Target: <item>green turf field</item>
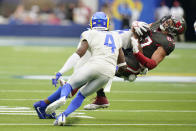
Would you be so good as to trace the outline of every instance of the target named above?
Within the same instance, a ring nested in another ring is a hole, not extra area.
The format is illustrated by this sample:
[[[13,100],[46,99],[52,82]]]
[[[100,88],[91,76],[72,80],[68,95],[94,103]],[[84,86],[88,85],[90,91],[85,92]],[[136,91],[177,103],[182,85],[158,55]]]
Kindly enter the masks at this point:
[[[133,131],[196,131],[196,83],[188,83],[146,82],[137,82],[133,83],[125,82],[113,82],[111,93],[107,93],[111,106],[108,108],[95,111],[84,111],[82,107],[80,108],[66,120],[71,125],[63,127],[56,127],[52,126],[53,120],[39,120],[32,107],[33,103],[50,95],[55,89],[51,84],[51,80],[40,80],[20,79],[19,76],[28,75],[52,75],[61,68],[68,56],[74,52],[75,48],[71,47],[22,46],[15,46],[3,47],[0,47],[0,127],[0,131],[17,131],[15,130],[21,131],[25,130],[31,131],[36,130],[45,131],[56,130],[54,131],[76,130],[89,131],[104,130],[122,131],[126,130]],[[158,66],[155,70],[151,71],[148,75],[189,76],[196,76],[196,49],[176,49],[171,56],[170,56]],[[87,98],[83,104],[84,105],[91,102],[95,95],[94,95]],[[71,100],[68,100],[68,103],[57,111],[58,114],[63,111]],[[69,75],[72,73],[70,72],[64,75]],[[89,118],[80,118],[83,116],[88,117]]]

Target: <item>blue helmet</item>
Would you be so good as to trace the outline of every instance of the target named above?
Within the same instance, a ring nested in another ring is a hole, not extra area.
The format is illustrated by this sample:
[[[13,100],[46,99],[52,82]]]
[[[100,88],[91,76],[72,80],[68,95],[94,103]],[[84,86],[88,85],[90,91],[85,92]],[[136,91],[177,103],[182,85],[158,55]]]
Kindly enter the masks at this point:
[[[92,29],[105,30],[109,30],[109,19],[105,13],[103,12],[96,12],[92,17],[90,21],[91,30]]]

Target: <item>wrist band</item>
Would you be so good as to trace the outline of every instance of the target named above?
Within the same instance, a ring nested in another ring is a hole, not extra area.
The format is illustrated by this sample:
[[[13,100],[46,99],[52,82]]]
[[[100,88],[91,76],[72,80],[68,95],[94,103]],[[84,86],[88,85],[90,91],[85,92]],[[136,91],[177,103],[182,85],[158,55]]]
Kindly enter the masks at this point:
[[[121,63],[116,66],[120,67],[127,65],[126,64],[126,62],[122,63]]]

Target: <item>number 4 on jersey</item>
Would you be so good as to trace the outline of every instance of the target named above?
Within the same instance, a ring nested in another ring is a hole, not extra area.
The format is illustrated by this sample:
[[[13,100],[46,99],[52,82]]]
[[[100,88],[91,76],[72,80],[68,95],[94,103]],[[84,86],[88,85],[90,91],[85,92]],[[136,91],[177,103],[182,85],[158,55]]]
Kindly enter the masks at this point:
[[[111,34],[106,34],[106,36],[104,44],[105,45],[112,48],[112,53],[114,53],[114,51],[116,48],[113,37]]]

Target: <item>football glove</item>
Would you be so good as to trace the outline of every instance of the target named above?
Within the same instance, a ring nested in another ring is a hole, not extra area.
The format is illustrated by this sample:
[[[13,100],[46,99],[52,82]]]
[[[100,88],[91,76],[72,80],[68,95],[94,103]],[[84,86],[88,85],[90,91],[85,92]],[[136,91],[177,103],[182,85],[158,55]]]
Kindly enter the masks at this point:
[[[132,28],[134,29],[136,34],[139,36],[143,36],[146,31],[147,33],[149,29],[150,31],[150,26],[146,23],[144,22],[134,21],[132,24]]]
[[[57,83],[58,85],[58,79],[63,75],[59,72],[57,73],[56,74],[55,78],[52,78],[52,83],[56,88]]]
[[[138,45],[138,39],[137,39],[133,37],[131,37],[131,41],[133,52],[134,53],[138,53],[139,52]]]

